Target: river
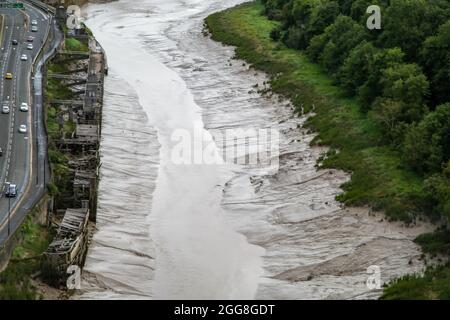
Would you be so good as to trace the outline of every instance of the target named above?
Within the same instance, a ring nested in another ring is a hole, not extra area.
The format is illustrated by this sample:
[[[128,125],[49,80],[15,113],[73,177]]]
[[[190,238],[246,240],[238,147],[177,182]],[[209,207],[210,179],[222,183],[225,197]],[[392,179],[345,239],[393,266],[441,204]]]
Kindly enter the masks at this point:
[[[107,52],[110,74],[105,81],[105,99],[101,153],[102,163],[97,230],[92,240],[83,275],[82,289],[76,296],[81,299],[336,299],[377,298],[381,291],[366,286],[369,266],[382,283],[403,274],[419,271],[423,268],[419,249],[411,240],[427,226],[405,228],[399,223],[389,223],[366,208],[344,208],[333,199],[341,192],[339,186],[350,178],[338,170],[316,170],[315,163],[327,149],[308,146],[315,135],[301,128],[307,117],[294,117],[290,103],[277,96],[258,92],[267,85],[265,75],[250,68],[242,61],[233,60],[234,49],[212,41],[203,33],[203,19],[211,13],[238,4],[243,0],[121,0],[104,4],[90,4],[84,8],[86,22]],[[225,133],[238,130],[274,130],[279,157],[263,163],[247,163],[221,162],[222,155],[241,143],[246,146],[244,154],[236,153],[235,158],[248,160],[258,142],[251,139],[231,141]],[[192,161],[180,164],[174,155],[177,133],[190,134],[193,138]],[[195,145],[199,140],[207,149],[209,162],[196,156]]]

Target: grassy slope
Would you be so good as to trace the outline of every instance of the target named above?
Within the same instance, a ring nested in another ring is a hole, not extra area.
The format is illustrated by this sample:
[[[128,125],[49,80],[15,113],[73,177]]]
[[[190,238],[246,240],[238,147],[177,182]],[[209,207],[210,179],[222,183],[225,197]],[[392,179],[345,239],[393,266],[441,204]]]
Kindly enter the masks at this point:
[[[83,43],[78,40],[74,38],[66,38],[65,43],[66,50],[71,51],[81,51],[88,52],[89,50],[88,45]]]
[[[40,271],[40,256],[46,249],[51,241],[52,235],[48,229],[33,222],[30,214],[21,227],[19,231],[23,237],[23,241],[15,248],[10,262],[6,270],[0,273],[0,300],[36,299],[40,298],[37,293],[30,280],[32,275]]]
[[[252,2],[209,16],[206,22],[215,40],[237,47],[236,56],[246,60],[255,67],[264,71],[273,76],[271,84],[274,91],[291,99],[297,108],[304,107],[307,111],[315,104],[316,115],[309,120],[308,126],[320,133],[314,143],[327,145],[334,149],[340,149],[339,153],[330,155],[323,165],[338,168],[354,173],[350,182],[343,186],[345,193],[338,198],[348,205],[360,205],[369,204],[375,209],[383,209],[390,218],[399,219],[410,222],[414,219],[415,206],[410,200],[416,192],[420,192],[422,185],[421,179],[411,172],[403,168],[400,155],[391,150],[377,144],[379,133],[369,120],[359,110],[357,100],[344,97],[342,92],[318,65],[310,62],[307,57],[297,50],[290,49],[270,39],[270,31],[276,26],[276,22],[272,21],[261,15],[262,5],[257,2]]]
[[[385,289],[381,299],[390,300],[416,300],[439,299],[450,299],[450,266],[448,263],[447,265],[438,267],[434,269],[428,269],[423,277],[411,276],[406,276],[393,282],[390,286]]]
[[[316,115],[309,120],[308,125],[319,133],[315,143],[328,145],[341,151],[337,154],[331,154],[325,162],[325,166],[343,169],[352,173],[352,180],[344,186],[345,193],[337,198],[349,205],[361,205],[368,204],[377,209],[383,209],[390,218],[411,221],[416,210],[413,199],[415,194],[421,191],[423,180],[402,166],[400,155],[393,151],[378,144],[379,132],[359,111],[357,100],[345,98],[342,92],[318,65],[310,62],[307,57],[297,50],[290,49],[270,39],[270,32],[278,23],[261,16],[262,6],[259,2],[251,2],[211,15],[206,19],[206,23],[212,34],[213,39],[237,47],[236,53],[237,57],[245,60],[272,76],[271,84],[274,91],[291,99],[297,108],[303,106],[307,111],[315,104]],[[383,299],[405,299],[450,298],[450,265],[431,270],[422,278],[411,276],[400,279],[386,289]],[[433,243],[439,243],[440,239],[425,239],[428,235],[418,239],[418,243],[424,246],[426,252],[432,252]]]

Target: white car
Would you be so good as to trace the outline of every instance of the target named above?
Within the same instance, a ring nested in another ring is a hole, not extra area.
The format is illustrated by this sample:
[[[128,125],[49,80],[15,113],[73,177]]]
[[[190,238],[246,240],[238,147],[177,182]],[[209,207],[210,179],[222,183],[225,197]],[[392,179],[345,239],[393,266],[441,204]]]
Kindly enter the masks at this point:
[[[33,50],[34,46],[33,48],[33,44],[29,43],[28,45],[27,43],[27,49],[29,50]]]
[[[32,20],[31,23],[31,25],[36,26],[38,24],[37,20]]]
[[[5,114],[9,114],[10,112],[10,107],[5,105],[5,106],[2,107],[2,113]]]
[[[21,57],[21,61],[27,61],[28,59],[27,55],[26,54],[22,54]]]
[[[31,31],[33,32],[37,32],[38,30],[39,29],[35,26],[32,26]]]
[[[24,112],[28,112],[29,108],[28,104],[26,103],[22,103],[20,107],[20,111]]]
[[[9,183],[11,182],[6,182],[5,189],[4,188],[5,192],[4,193],[6,198],[14,198],[17,196],[18,190],[17,185],[13,184]]]
[[[25,125],[20,125],[19,130],[20,133],[27,133],[27,126]]]

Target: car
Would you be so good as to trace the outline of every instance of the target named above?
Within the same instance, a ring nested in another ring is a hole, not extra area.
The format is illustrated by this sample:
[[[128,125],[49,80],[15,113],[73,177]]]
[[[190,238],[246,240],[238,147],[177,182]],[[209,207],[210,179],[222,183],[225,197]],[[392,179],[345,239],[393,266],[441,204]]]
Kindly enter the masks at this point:
[[[33,50],[34,46],[33,48],[33,44],[29,43],[27,46],[28,51],[29,50]]]
[[[3,150],[0,146],[0,157],[4,156],[3,155]]]
[[[27,55],[26,54],[22,54],[21,57],[21,61],[27,61],[28,59]]]
[[[9,182],[6,182],[5,189],[5,197],[10,198],[14,198],[16,197],[18,192],[17,185],[13,184]]]
[[[12,45],[18,45],[18,40],[14,39],[12,41]]]
[[[31,25],[36,26],[38,24],[37,20],[32,20],[31,23]]]
[[[6,105],[5,104],[2,108],[2,113],[5,114],[9,114],[10,112],[10,107]]]
[[[20,111],[24,112],[28,112],[29,108],[28,104],[26,103],[22,103],[20,107]]]
[[[33,42],[34,41],[34,37],[32,36],[28,36],[27,38],[27,42]]]
[[[38,30],[39,29],[35,26],[32,26],[31,31],[33,32],[37,32]]]
[[[7,74],[6,72],[5,79],[13,79],[13,77],[12,73],[8,72]]]
[[[20,125],[19,130],[20,133],[27,133],[27,126],[25,125]]]

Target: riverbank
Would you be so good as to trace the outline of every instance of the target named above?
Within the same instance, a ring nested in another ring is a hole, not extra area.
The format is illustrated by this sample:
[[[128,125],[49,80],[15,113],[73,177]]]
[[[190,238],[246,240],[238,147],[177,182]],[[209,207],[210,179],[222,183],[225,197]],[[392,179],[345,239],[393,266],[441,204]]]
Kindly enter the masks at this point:
[[[343,93],[319,66],[310,62],[306,56],[296,50],[286,48],[283,44],[270,40],[270,32],[277,26],[277,22],[271,21],[261,15],[263,7],[260,3],[249,3],[208,17],[206,22],[212,33],[212,39],[237,47],[236,57],[246,60],[256,68],[264,71],[272,77],[270,82],[272,91],[290,99],[298,112],[314,111],[315,115],[308,120],[305,126],[319,133],[312,143],[315,145],[326,145],[331,148],[323,162],[323,167],[341,169],[352,174],[352,181],[343,185],[344,193],[337,198],[347,205],[357,206],[369,204],[374,210],[384,210],[388,218],[412,223],[417,217],[415,210],[408,197],[421,190],[421,179],[411,172],[403,168],[399,154],[385,147],[380,147],[376,144],[380,134],[371,122],[359,111],[358,102],[354,99],[343,98]]]
[[[350,206],[369,205],[373,210],[384,211],[389,220],[401,220],[410,225],[423,218],[414,201],[414,195],[420,193],[422,188],[422,179],[403,166],[399,154],[387,147],[378,145],[380,134],[375,126],[360,111],[357,100],[345,98],[343,92],[333,84],[332,79],[318,66],[310,62],[306,56],[296,50],[286,48],[283,44],[271,41],[270,32],[277,26],[277,22],[271,21],[261,15],[263,7],[259,2],[252,2],[208,16],[206,23],[214,40],[230,45],[236,46],[236,57],[248,61],[253,67],[264,71],[271,76],[270,84],[272,91],[290,99],[298,113],[313,111],[315,116],[310,117],[304,126],[318,133],[317,137],[312,141],[312,145],[327,145],[331,148],[321,163],[321,167],[341,169],[352,173],[351,181],[343,185],[344,192],[337,199]],[[411,276],[396,285],[398,289],[391,289],[387,298],[403,298],[405,291],[411,292],[409,298],[419,297],[418,292],[422,292],[421,298],[445,297],[443,286],[429,281],[434,277],[429,274],[423,281]],[[448,273],[441,268],[437,270],[440,279],[446,281]],[[432,237],[422,238],[422,246],[430,242]]]

